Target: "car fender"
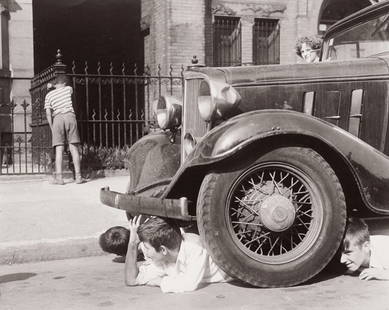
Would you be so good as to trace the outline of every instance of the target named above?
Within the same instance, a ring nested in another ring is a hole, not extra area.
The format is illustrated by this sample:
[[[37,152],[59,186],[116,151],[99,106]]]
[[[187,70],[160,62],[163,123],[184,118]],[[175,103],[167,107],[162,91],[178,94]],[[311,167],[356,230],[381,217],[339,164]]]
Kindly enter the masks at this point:
[[[169,131],[156,131],[145,136],[140,139],[130,148],[126,158],[129,165],[130,176],[130,180],[126,190],[127,193],[142,194],[142,195],[153,196],[159,195],[157,192],[163,189],[168,185],[180,166],[180,134],[174,135]]]
[[[299,112],[284,110],[262,110],[241,114],[233,118],[209,131],[196,146],[194,150],[188,157],[176,175],[165,194],[168,195],[186,171],[202,167],[207,171],[207,167],[224,160],[242,151],[245,147],[255,143],[259,143],[269,137],[279,137],[287,135],[296,135],[310,137],[320,141],[335,151],[341,157],[353,176],[359,188],[363,199],[368,207],[375,212],[385,214],[389,213],[389,161],[388,157],[363,141],[337,126],[315,117]]]

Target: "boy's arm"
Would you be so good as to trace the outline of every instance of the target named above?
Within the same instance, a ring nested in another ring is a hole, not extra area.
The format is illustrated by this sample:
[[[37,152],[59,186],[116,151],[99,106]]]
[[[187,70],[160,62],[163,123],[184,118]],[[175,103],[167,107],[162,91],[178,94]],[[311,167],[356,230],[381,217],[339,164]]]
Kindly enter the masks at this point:
[[[52,110],[49,108],[47,108],[46,111],[46,117],[51,130],[52,130]]]
[[[140,224],[140,220],[141,216],[132,218],[129,223],[130,236],[126,255],[125,264],[125,285],[132,286],[137,285],[136,281],[139,271],[137,264],[137,256],[138,252],[139,238],[137,232],[137,230]]]
[[[135,242],[129,242],[125,262],[125,284],[129,286],[133,286],[137,285],[136,281],[139,271],[137,264],[138,244]]]
[[[49,98],[48,94],[46,94],[45,99],[44,109],[46,110],[46,117],[51,130],[52,130],[52,124],[53,122],[52,117],[51,102]]]
[[[366,269],[365,269],[360,273],[359,278],[362,280],[371,280],[375,279],[380,280],[389,280],[389,269],[375,268],[368,268]]]

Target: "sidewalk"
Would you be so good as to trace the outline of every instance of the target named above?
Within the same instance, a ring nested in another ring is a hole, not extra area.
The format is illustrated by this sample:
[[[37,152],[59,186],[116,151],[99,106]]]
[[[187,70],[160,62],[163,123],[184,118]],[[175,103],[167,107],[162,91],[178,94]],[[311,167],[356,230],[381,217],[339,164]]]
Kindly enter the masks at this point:
[[[0,264],[9,264],[87,256],[103,254],[98,245],[98,235],[110,227],[116,225],[127,226],[126,212],[105,206],[99,202],[99,191],[101,187],[108,186],[115,191],[124,192],[129,176],[108,177],[92,180],[86,183],[77,185],[70,180],[65,180],[66,184],[62,186],[49,184],[46,176],[21,177],[17,176],[0,176]]]

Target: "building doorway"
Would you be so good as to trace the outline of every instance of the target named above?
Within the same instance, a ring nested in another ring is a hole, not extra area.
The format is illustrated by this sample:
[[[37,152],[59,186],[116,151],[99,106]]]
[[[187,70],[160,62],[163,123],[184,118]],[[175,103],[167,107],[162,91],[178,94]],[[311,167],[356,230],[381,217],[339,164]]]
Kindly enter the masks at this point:
[[[63,55],[64,63],[70,66],[73,60],[77,63],[83,63],[87,61],[94,67],[99,60],[102,64],[112,62],[118,66],[123,62],[136,63],[143,66],[143,39],[140,29],[140,0],[68,0],[64,1],[42,0],[33,0],[34,53],[34,74],[38,73],[54,63],[57,49],[61,49]]]

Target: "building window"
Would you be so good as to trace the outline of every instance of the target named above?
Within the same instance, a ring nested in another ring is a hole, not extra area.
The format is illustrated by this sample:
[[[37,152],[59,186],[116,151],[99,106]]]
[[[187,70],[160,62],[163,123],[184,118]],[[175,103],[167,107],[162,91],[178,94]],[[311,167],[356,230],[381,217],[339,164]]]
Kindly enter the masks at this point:
[[[215,16],[214,23],[214,46],[213,50],[214,60],[214,66],[234,66],[241,65],[241,26],[240,19],[235,17],[223,17]]]
[[[255,19],[253,35],[253,60],[254,64],[260,65],[273,64],[280,64],[280,25],[279,20],[269,19]]]

